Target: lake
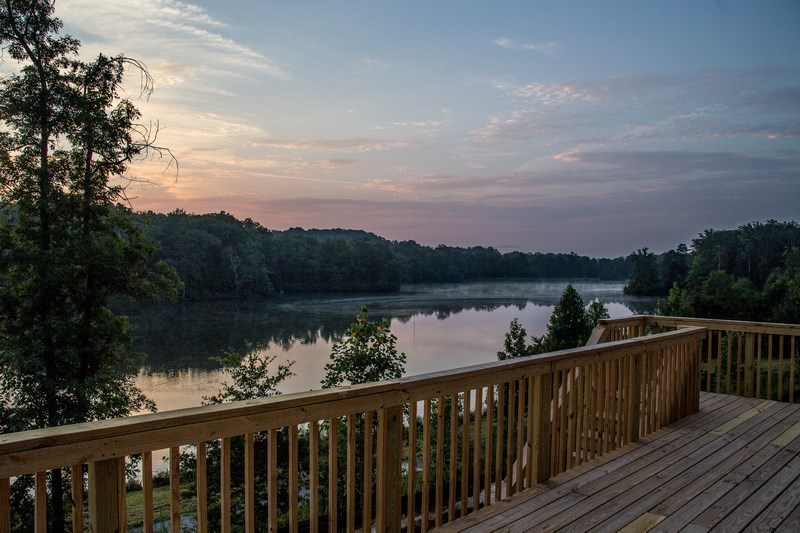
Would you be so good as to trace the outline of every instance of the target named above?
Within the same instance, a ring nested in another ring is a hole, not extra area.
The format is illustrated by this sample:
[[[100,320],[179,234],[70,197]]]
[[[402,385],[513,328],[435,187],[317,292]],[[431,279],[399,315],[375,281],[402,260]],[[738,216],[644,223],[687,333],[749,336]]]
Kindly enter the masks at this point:
[[[242,353],[254,348],[277,358],[275,362],[295,361],[293,368],[295,375],[280,386],[283,393],[318,389],[333,343],[340,339],[363,305],[367,305],[371,319],[385,317],[391,321],[391,330],[397,337],[398,350],[407,354],[406,374],[411,375],[493,361],[512,320],[517,317],[530,334],[538,336],[544,333],[554,306],[568,281],[529,281],[476,282],[441,285],[409,285],[392,294],[294,295],[254,301],[213,301],[128,307],[121,310],[132,322],[133,350],[148,355],[135,382],[155,402],[160,411],[200,405],[203,397],[216,393],[229,375],[213,360],[227,349]],[[597,299],[606,305],[612,318],[652,312],[657,301],[652,298],[626,296],[621,282],[570,281],[586,303]]]

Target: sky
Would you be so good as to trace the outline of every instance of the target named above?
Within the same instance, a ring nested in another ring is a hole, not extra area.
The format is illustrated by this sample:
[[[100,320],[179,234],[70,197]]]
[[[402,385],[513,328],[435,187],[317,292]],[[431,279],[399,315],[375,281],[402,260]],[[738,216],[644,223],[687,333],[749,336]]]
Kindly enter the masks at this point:
[[[178,172],[168,158],[153,157],[130,166],[128,178],[141,179],[127,190],[135,210],[206,212],[226,211],[240,218],[250,217],[270,229],[301,227],[366,229],[392,240],[414,240],[424,245],[492,246],[502,251],[574,252],[597,257],[622,256],[644,246],[659,252],[690,241],[707,228],[724,229],[755,221],[800,219],[800,1],[759,1],[426,1],[56,0],[56,15],[64,21],[64,31],[82,40],[82,57],[120,53],[144,62],[155,80],[155,91],[148,99],[139,97],[139,74],[130,71],[125,93],[142,110],[142,123],[158,127],[158,145],[168,147],[179,163]]]

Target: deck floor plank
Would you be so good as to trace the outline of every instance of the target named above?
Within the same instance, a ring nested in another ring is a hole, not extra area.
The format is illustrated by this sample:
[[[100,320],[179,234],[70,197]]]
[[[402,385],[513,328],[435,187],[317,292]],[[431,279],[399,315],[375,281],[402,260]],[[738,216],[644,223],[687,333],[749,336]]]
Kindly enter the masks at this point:
[[[651,509],[651,512],[667,516],[667,519],[656,527],[654,532],[673,532],[682,530],[698,515],[708,508],[710,504],[723,496],[738,483],[754,472],[778,452],[777,448],[769,446],[770,441],[779,436],[790,426],[794,420],[800,419],[800,407],[791,406],[788,418],[769,428],[727,459],[706,472],[687,472],[695,478]],[[782,410],[766,422],[774,422],[776,418],[784,414]]]
[[[718,440],[707,445],[674,464],[652,476],[633,490],[627,491],[616,499],[621,509],[599,525],[598,530],[621,529],[647,511],[654,515],[667,517],[665,514],[656,509],[662,502],[674,494],[683,492],[693,480],[704,479],[716,468],[727,469],[747,458],[748,453],[765,445],[772,439],[779,434],[779,430],[771,428],[768,420],[764,420],[729,442]],[[747,449],[748,443],[755,443],[752,449]],[[661,526],[665,531],[667,526]]]
[[[774,531],[795,512],[800,508],[800,477],[797,477],[790,487],[789,487],[754,519],[747,528],[752,531]],[[796,531],[800,529],[800,524],[797,524]]]
[[[446,525],[437,531],[601,531],[740,531],[748,528],[754,531],[800,531],[800,405],[796,405],[701,392],[700,411],[637,441],[554,477],[539,485]]]
[[[721,425],[725,425],[753,408],[749,401],[735,403],[737,408],[722,413],[722,410],[714,411],[690,432],[636,461],[629,462],[610,475],[605,476],[586,485],[579,486],[576,491],[590,497],[549,521],[545,523],[536,523],[536,527],[544,531],[586,531],[594,527],[611,515],[623,509],[626,501],[639,499],[643,493],[639,490],[649,481],[661,481],[656,475],[668,469],[674,469],[673,465],[703,446],[718,441],[710,432]],[[736,429],[740,429],[751,423],[754,418],[750,417],[745,423],[737,425]],[[612,468],[616,466],[615,462],[605,465]]]

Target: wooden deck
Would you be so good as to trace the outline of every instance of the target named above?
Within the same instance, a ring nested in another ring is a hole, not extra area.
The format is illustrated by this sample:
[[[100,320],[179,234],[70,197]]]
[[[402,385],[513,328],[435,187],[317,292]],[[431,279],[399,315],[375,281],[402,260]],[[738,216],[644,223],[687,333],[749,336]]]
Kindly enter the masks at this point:
[[[800,405],[706,393],[702,393],[700,411],[647,437],[550,479],[539,486],[444,526],[436,531],[682,531],[693,532],[716,531],[800,531]]]

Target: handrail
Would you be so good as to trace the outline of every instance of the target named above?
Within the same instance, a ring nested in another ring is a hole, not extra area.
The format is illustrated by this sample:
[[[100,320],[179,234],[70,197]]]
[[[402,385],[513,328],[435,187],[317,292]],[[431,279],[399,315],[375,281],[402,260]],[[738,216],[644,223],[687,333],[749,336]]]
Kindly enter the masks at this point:
[[[698,318],[658,316],[643,315],[618,319],[600,320],[588,343],[598,344],[614,338],[632,338],[660,331],[689,326],[707,328],[708,334],[703,350],[703,364],[701,368],[703,390],[743,396],[792,402],[800,401],[800,325]]]
[[[489,363],[385,382],[309,392],[9,434],[0,435],[0,489],[14,476],[67,467],[82,477],[81,465],[88,465],[90,519],[96,528],[111,527],[124,529],[124,475],[121,462],[124,457],[170,448],[174,462],[181,446],[196,444],[204,451],[208,442],[222,442],[222,481],[230,479],[229,457],[232,437],[244,436],[245,493],[254,491],[253,445],[255,434],[264,434],[269,454],[269,494],[275,494],[278,471],[273,453],[289,453],[289,526],[298,527],[298,500],[308,507],[312,530],[323,513],[318,495],[326,494],[328,529],[337,529],[338,501],[347,501],[347,528],[354,528],[358,517],[352,507],[359,507],[360,519],[369,523],[374,502],[377,530],[398,530],[404,514],[408,530],[428,528],[464,515],[636,439],[697,409],[700,342],[707,337],[706,329],[691,327],[680,330],[500,362]],[[298,473],[298,439],[310,438],[309,472]],[[255,529],[254,497],[249,496],[244,529]],[[328,486],[323,485],[318,460],[328,449]],[[269,528],[277,523],[278,502],[269,496]],[[223,530],[230,521],[230,488],[221,487],[229,511],[223,510]],[[179,506],[179,479],[171,479],[173,506]],[[288,451],[278,445],[277,431],[288,434]],[[417,465],[422,455],[422,469],[410,468],[404,476],[402,463]],[[206,487],[205,473],[198,472],[197,487]],[[404,497],[400,494],[403,478],[411,488]],[[337,499],[337,478],[347,498]],[[338,459],[339,441],[346,450],[346,459]],[[205,510],[198,497],[198,519]],[[299,495],[304,491],[312,495],[307,502]],[[8,502],[0,500],[0,511],[7,510]],[[356,505],[356,490],[365,498]],[[97,509],[114,509],[104,516]],[[347,468],[336,469],[343,460]]]

